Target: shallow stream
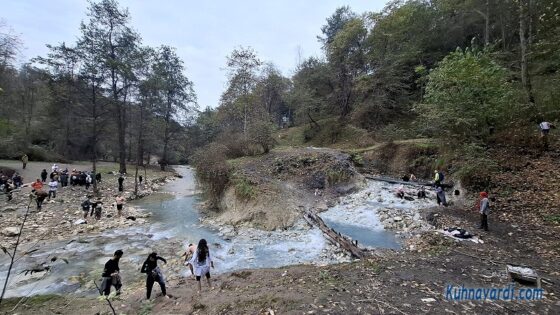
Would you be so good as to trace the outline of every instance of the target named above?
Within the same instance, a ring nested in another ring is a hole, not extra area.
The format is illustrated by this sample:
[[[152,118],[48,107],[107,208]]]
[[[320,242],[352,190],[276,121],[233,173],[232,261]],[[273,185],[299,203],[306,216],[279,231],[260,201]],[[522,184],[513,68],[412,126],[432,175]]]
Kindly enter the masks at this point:
[[[131,204],[152,213],[148,224],[64,240],[38,244],[38,250],[21,258],[13,271],[7,296],[22,296],[38,294],[73,293],[82,295],[97,294],[91,280],[99,279],[104,264],[118,248],[125,252],[120,264],[124,284],[144,279],[139,269],[147,254],[155,250],[168,259],[178,257],[189,242],[196,243],[201,237],[207,240],[216,265],[215,274],[250,268],[272,268],[296,264],[327,264],[349,260],[345,255],[337,254],[335,248],[329,244],[318,229],[310,227],[302,220],[288,231],[262,231],[254,229],[240,229],[233,235],[223,232],[228,227],[214,228],[202,224],[196,205],[201,201],[191,167],[181,166],[176,168],[182,177],[165,185],[160,191]],[[384,202],[371,201],[364,197],[364,191],[357,194],[358,198],[347,197],[338,205],[321,214],[327,224],[359,241],[364,247],[399,248],[399,243],[392,232],[384,231],[375,212],[376,207],[384,207],[390,204],[392,185],[370,186],[366,190],[376,190],[378,195],[383,196]],[[49,273],[41,272],[25,276],[21,271],[42,262],[49,263],[53,267]],[[167,268],[163,265],[165,275],[187,275],[187,268]],[[7,266],[7,255],[0,258],[0,264]],[[5,278],[5,266],[0,273],[0,280]],[[55,263],[49,262],[53,256],[59,257]],[[67,259],[69,263],[64,263],[61,258]]]

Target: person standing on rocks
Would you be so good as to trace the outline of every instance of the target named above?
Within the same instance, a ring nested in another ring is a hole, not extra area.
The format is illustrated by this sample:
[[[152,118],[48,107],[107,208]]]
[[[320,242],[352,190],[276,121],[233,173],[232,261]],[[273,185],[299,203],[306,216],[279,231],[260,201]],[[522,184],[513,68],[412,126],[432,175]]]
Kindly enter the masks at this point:
[[[118,218],[122,216],[122,211],[125,200],[125,198],[121,195],[123,194],[120,194],[116,196],[115,200],[117,211]]]
[[[441,206],[447,206],[445,192],[441,186],[437,186],[436,189],[436,194],[437,204]]]
[[[122,285],[120,275],[119,261],[123,254],[123,250],[118,250],[114,253],[113,257],[106,262],[102,275],[103,280],[101,286],[100,294],[108,296],[110,294],[111,286],[114,286],[117,292],[117,295],[120,295]]]
[[[36,179],[36,182],[32,183],[31,186],[33,190],[37,191],[42,190],[43,186],[43,184],[40,179]]]
[[[45,199],[47,198],[48,194],[48,193],[41,189],[35,191],[35,196],[37,207],[37,211],[39,211],[42,209],[42,205]]]
[[[159,284],[163,295],[167,297],[165,284],[165,280],[163,274],[161,270],[157,265],[157,260],[162,260],[165,264],[167,263],[165,259],[159,256],[158,256],[156,252],[152,252],[148,257],[144,263],[141,269],[141,273],[145,273],[147,275],[146,282],[146,289],[147,289],[146,293],[147,299],[150,299],[153,286],[155,281]]]
[[[101,183],[101,173],[97,173],[95,176],[95,179],[97,183]]]
[[[118,190],[119,192],[123,192],[124,190],[123,184],[124,182],[124,178],[122,174],[121,173],[118,179]]]
[[[441,172],[436,169],[435,171],[434,180],[434,186],[439,187],[437,186],[442,186],[444,180],[444,176],[442,172]]]
[[[47,177],[48,175],[48,171],[47,173],[46,169],[43,169],[40,175],[43,183],[46,182]]]
[[[29,159],[27,155],[28,154],[24,154],[21,159],[22,161],[22,169],[25,169],[27,164],[29,160]]]
[[[89,173],[86,175],[85,182],[85,186],[86,190],[89,190],[89,188],[92,182],[92,178],[90,174]]]
[[[54,198],[55,200],[56,196],[58,186],[58,182],[53,177],[49,183],[48,185],[49,187],[48,199],[50,200],[52,196],[53,200]]]
[[[82,210],[84,215],[84,220],[86,220],[91,207],[93,206],[93,205],[90,199],[91,199],[91,195],[87,195],[85,200],[81,203]]]
[[[139,184],[142,185],[143,177],[142,175],[139,175],[138,180],[139,178]]]
[[[60,176],[60,179],[61,187],[67,187],[68,185],[68,172],[66,169],[65,172],[64,170]]]
[[[92,213],[94,210],[95,214],[95,218],[96,220],[100,220],[102,215],[102,211],[103,209],[102,207],[103,203],[101,199],[98,199],[92,206]]]
[[[483,229],[484,231],[488,231],[488,220],[487,218],[490,210],[490,206],[488,197],[488,193],[484,192],[480,192],[479,209],[480,214],[481,218],[481,223],[479,227],[479,229]]]
[[[207,245],[207,241],[205,239],[201,239],[198,244],[197,249],[190,261],[194,268],[194,273],[196,277],[198,288],[199,295],[201,291],[201,277],[205,276],[209,287],[211,288],[211,282],[210,267],[214,269],[214,264],[210,254],[209,249]]]

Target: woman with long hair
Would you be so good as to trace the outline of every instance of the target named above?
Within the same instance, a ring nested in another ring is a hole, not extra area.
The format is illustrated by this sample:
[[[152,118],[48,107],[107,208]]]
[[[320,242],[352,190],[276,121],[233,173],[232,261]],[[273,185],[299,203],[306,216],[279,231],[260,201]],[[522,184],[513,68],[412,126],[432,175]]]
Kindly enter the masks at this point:
[[[210,272],[210,267],[214,268],[214,264],[209,251],[206,239],[201,239],[198,244],[197,248],[190,262],[194,268],[194,272],[198,285],[198,294],[201,290],[201,277],[204,276],[206,277],[208,285],[211,289]]]

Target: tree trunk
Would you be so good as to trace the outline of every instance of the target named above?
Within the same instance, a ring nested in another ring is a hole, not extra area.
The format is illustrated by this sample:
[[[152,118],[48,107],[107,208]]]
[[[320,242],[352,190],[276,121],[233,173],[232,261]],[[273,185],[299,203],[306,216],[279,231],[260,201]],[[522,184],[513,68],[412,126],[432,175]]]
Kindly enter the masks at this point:
[[[98,140],[97,127],[97,120],[98,116],[97,109],[96,89],[95,82],[93,82],[92,89],[92,114],[93,118],[92,135],[92,167],[93,177],[97,174],[96,166],[97,158],[97,144]],[[99,196],[99,192],[97,184],[97,180],[93,180],[93,191],[95,196]]]
[[[168,153],[169,133],[170,135],[169,126],[171,118],[171,114],[172,106],[170,96],[168,93],[167,108],[167,109],[165,117],[164,142],[163,152],[160,164],[161,171],[165,171],[168,161],[167,162],[168,157]]]
[[[519,33],[520,39],[521,61],[521,77],[522,85],[524,89],[529,103],[534,105],[534,98],[532,94],[532,88],[530,79],[528,71],[529,64],[528,59],[528,54],[529,48],[527,42],[526,36],[527,22],[527,9],[524,0],[520,0],[519,3]]]

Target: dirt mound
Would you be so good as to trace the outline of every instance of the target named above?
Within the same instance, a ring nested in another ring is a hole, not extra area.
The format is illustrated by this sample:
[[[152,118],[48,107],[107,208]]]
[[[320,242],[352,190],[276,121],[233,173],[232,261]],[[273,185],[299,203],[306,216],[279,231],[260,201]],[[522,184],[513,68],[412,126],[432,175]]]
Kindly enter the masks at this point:
[[[226,190],[220,204],[221,213],[217,217],[219,222],[235,225],[245,224],[267,230],[283,229],[292,226],[301,214],[301,210],[311,206],[326,209],[327,205],[336,197],[356,191],[364,182],[364,178],[354,169],[349,155],[328,149],[303,148],[274,152],[264,156],[236,161],[230,186]]]
[[[371,150],[355,153],[354,158],[358,164],[361,164],[361,171],[368,173],[390,175],[399,178],[403,175],[413,173],[419,178],[431,178],[434,166],[438,163],[438,151],[437,146],[427,142],[420,142],[410,141],[408,142],[391,142],[382,144],[377,146]]]

